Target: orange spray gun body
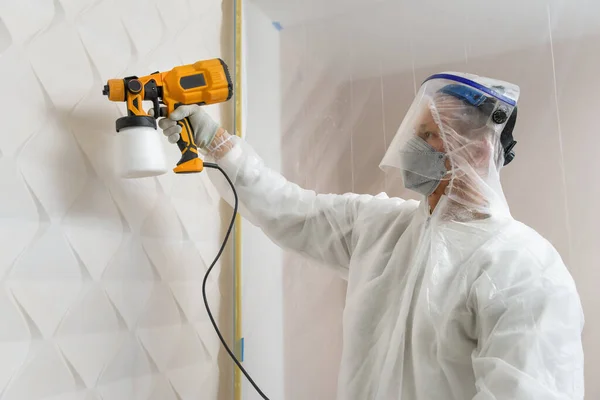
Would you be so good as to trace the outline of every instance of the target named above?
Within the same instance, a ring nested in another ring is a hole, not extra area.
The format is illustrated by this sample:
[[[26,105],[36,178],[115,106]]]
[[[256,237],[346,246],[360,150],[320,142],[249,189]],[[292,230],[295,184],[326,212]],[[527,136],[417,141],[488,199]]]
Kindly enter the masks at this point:
[[[111,101],[127,103],[128,116],[119,118],[116,122],[116,129],[118,133],[123,128],[140,127],[148,127],[156,129],[157,125],[156,120],[160,117],[168,117],[178,106],[195,104],[202,105],[209,105],[227,101],[233,96],[233,84],[226,64],[220,59],[212,59],[176,67],[166,72],[158,72],[142,77],[132,76],[121,79],[110,79],[104,87],[103,92]],[[182,155],[173,172],[178,173],[188,173],[201,172],[203,168],[203,162],[198,156],[198,152],[189,120],[186,118],[178,122],[182,129],[179,141],[177,143]],[[142,101],[151,101],[153,105],[153,117],[142,109]]]

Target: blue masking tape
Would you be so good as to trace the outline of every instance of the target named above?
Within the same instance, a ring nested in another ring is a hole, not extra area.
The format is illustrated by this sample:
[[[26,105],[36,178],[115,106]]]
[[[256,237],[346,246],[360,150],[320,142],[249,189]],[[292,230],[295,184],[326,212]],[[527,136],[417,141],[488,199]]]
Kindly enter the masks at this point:
[[[275,28],[276,29],[279,31],[281,31],[283,28],[281,24],[279,22],[275,21],[273,22],[272,23],[272,24]]]
[[[244,362],[244,338],[241,338],[240,341],[240,362]]]

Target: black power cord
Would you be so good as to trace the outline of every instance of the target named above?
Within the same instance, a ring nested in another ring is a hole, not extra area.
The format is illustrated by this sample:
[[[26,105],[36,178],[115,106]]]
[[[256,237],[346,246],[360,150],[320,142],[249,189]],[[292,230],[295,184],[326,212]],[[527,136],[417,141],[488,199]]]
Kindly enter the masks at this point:
[[[265,395],[243,367],[230,349],[222,335],[214,319],[209,306],[206,293],[206,285],[209,275],[221,256],[225,248],[234,225],[238,210],[238,196],[233,183],[224,170],[216,164],[212,163],[204,163],[204,167],[219,170],[227,180],[234,194],[234,199],[233,216],[232,218],[220,249],[215,258],[209,267],[205,275],[202,286],[202,293],[206,310],[214,328],[219,338],[229,355],[258,393],[264,400],[269,400],[267,396]]]

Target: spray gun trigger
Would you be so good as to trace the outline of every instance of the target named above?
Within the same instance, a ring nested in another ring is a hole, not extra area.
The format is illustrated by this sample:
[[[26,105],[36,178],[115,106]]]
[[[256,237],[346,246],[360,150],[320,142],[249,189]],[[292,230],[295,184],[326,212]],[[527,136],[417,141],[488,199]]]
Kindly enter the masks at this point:
[[[153,98],[152,101],[154,110],[159,110],[155,112],[154,113],[154,118],[157,120],[162,112],[157,98]]]

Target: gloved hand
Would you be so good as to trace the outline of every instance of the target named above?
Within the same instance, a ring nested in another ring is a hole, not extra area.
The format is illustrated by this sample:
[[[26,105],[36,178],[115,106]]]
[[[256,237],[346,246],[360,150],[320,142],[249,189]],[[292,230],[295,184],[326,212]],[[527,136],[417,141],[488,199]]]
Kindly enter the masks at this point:
[[[177,125],[177,121],[181,120],[186,117],[189,117],[190,124],[193,131],[192,134],[193,135],[197,146],[201,149],[206,150],[213,140],[220,127],[220,125],[212,119],[208,113],[198,105],[183,105],[175,109],[169,116],[158,121],[159,126],[167,137],[170,143],[175,143],[179,140],[181,131],[181,126]],[[152,109],[149,113],[153,113]]]

